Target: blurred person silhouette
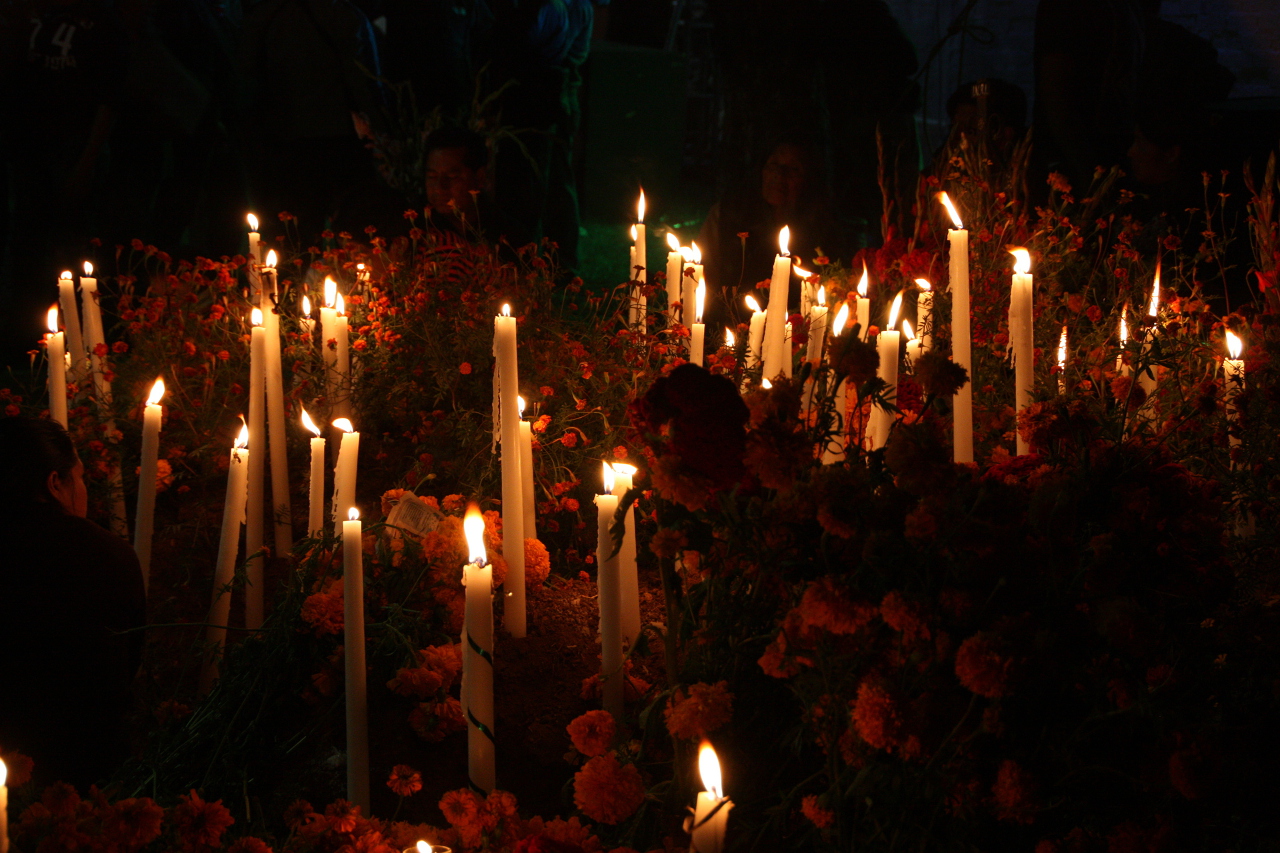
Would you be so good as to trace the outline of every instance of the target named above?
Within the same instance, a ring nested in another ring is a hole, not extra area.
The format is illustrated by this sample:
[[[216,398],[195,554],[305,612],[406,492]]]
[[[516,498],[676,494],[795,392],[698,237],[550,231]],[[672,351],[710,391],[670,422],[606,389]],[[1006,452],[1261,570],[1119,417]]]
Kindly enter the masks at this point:
[[[951,147],[958,147],[962,137],[972,144],[985,144],[987,153],[997,164],[1006,164],[1013,148],[1025,135],[1028,109],[1026,94],[1016,84],[997,78],[987,78],[960,85],[948,99],[946,107],[951,124],[948,142],[939,154]]]
[[[492,200],[490,176],[490,151],[483,136],[471,130],[456,126],[446,126],[431,132],[425,143],[426,168],[425,188],[431,227],[439,231],[452,233],[468,239],[496,239],[502,236],[496,217],[496,208]]]
[[[20,417],[0,418],[0,528],[7,544],[4,561],[0,561],[0,645],[15,652],[0,656],[0,679],[5,695],[0,704],[0,743],[34,759],[33,777],[41,788],[59,779],[83,789],[110,776],[128,756],[132,683],[140,663],[146,606],[141,568],[131,546],[87,519],[88,501],[83,465],[65,429],[51,420]]]

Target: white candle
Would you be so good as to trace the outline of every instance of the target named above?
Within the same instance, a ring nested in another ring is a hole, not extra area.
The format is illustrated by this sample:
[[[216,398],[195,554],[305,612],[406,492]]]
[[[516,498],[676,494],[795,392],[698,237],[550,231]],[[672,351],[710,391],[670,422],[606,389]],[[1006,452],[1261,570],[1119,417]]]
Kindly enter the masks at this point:
[[[58,305],[54,304],[49,310],[47,315],[48,333],[45,337],[48,366],[47,388],[49,399],[49,409],[51,418],[67,429],[68,423],[65,342],[64,332],[59,331],[58,316]]]
[[[1119,323],[1118,331],[1120,352],[1118,353],[1116,361],[1116,367],[1117,371],[1120,376],[1127,377],[1131,375],[1132,370],[1127,360],[1125,351],[1129,336],[1126,316],[1128,305],[1122,307]]]
[[[822,464],[827,465],[834,464],[844,459],[846,454],[844,437],[849,430],[846,422],[847,410],[847,380],[842,379],[836,384],[833,400],[835,415],[836,436],[823,447]],[[840,338],[847,324],[850,314],[849,304],[846,300],[841,306],[832,325],[832,335],[833,341]],[[830,388],[836,377],[834,370],[830,368],[826,374],[827,387]]]
[[[349,337],[349,320],[345,310],[345,300],[341,294],[336,294],[336,346],[335,350],[336,384],[336,408],[340,417],[351,418],[351,367]]]
[[[342,520],[339,514],[339,507],[355,504],[360,433],[355,431],[350,419],[340,418],[333,421],[333,426],[342,433],[335,470],[335,480],[332,518],[335,525],[335,536],[340,535]]]
[[[163,411],[160,401],[165,391],[165,384],[162,378],[157,378],[152,387],[144,411],[138,492],[135,520],[134,545],[140,564],[144,581],[144,590],[149,589],[150,564],[154,524],[154,515],[158,466],[158,447]]]
[[[521,417],[519,423],[520,463],[522,482],[523,532],[525,540],[537,538],[536,524],[535,484],[532,451],[532,424],[524,418],[525,402],[523,397],[518,397],[518,406]]]
[[[895,298],[890,309],[886,328],[879,333],[877,340],[877,348],[879,359],[878,376],[886,384],[882,395],[891,400],[896,400],[900,341],[901,333],[895,330],[903,294],[899,293]],[[878,449],[886,445],[894,417],[891,411],[877,405],[873,420],[873,449]]]
[[[869,286],[869,275],[868,270],[864,261],[862,275],[856,289],[856,321],[861,339],[865,341],[870,339],[870,309]]]
[[[493,639],[492,568],[488,561],[484,540],[484,521],[477,507],[473,503],[468,510],[464,524],[469,553],[469,562],[463,568],[463,582],[465,590],[462,703],[468,731],[468,774],[472,785],[487,793],[496,787],[495,768],[493,673]]]
[[[632,278],[640,285],[647,283],[647,258],[645,216],[645,197],[642,189],[639,195],[637,206],[637,221],[632,230],[633,247],[632,264]],[[647,300],[641,288],[637,286],[631,305],[631,328],[643,331],[647,314]]]
[[[510,313],[510,305],[503,304],[501,315],[496,317],[494,346],[498,370],[500,395],[503,545],[503,555],[508,565],[504,619],[504,624],[513,637],[522,638],[527,632],[523,519],[523,486],[520,461],[519,439],[517,321]]]
[[[682,298],[682,281],[684,269],[684,257],[678,239],[672,232],[668,232],[666,237],[670,250],[667,255],[666,278],[667,309],[669,326],[677,321],[675,306]]]
[[[783,362],[784,374],[787,378],[792,378],[794,368],[793,347],[793,324],[789,321],[785,324],[784,343],[784,358]]]
[[[750,320],[747,353],[747,367],[751,368],[761,364],[763,357],[762,351],[766,316],[767,316],[753,296],[748,295],[743,299],[752,312]]]
[[[953,403],[954,433],[954,461],[958,463],[970,463],[974,460],[972,399],[973,371],[971,353],[969,264],[968,232],[964,228],[957,212],[945,192],[940,197],[955,227],[948,231],[949,255],[949,285],[952,298],[952,313],[951,332],[952,360],[968,372],[970,379],[955,393]]]
[[[922,346],[922,340],[917,337],[913,328],[909,321],[903,319],[904,336],[906,341],[906,352],[908,363],[913,369],[921,354]]]
[[[1026,249],[1016,248],[1009,251],[1016,258],[1013,276],[1009,328],[1015,363],[1015,412],[1019,415],[1030,407],[1034,390],[1034,330],[1033,307],[1033,277],[1030,273],[1030,255]],[[1017,455],[1024,455],[1030,452],[1029,444],[1018,429],[1016,443]]]
[[[817,292],[816,303],[811,306],[809,313],[809,335],[806,353],[806,360],[816,365],[821,361],[825,345],[828,316],[828,309],[826,305],[825,287],[820,287]]]
[[[218,675],[218,662],[224,645],[231,601],[231,588],[239,551],[240,527],[245,518],[247,477],[249,430],[247,424],[242,427],[230,454],[224,510],[212,595],[212,601],[206,632],[206,640],[210,650],[201,676],[201,694],[206,693]]]
[[[698,793],[691,829],[693,848],[698,853],[722,853],[729,814],[733,806],[732,801],[724,795],[718,758],[709,743],[704,742],[699,751],[699,769],[705,791]]]
[[[292,516],[288,469],[281,346],[280,321],[276,300],[276,252],[269,250],[262,274],[263,291],[271,298],[264,300],[265,358],[265,384],[270,455],[273,530],[276,557],[285,557],[292,552]]]
[[[247,272],[250,289],[250,301],[254,304],[260,304],[261,284],[258,267],[261,260],[261,243],[257,217],[250,212],[246,218],[249,225],[248,242]]]
[[[621,629],[621,603],[619,569],[619,555],[615,552],[610,527],[620,499],[613,495],[613,472],[607,462],[604,467],[604,494],[596,495],[598,529],[596,557],[599,613],[599,627],[602,661],[601,682],[603,693],[603,706],[617,722],[622,723],[624,707],[622,634]]]
[[[1241,339],[1228,329],[1225,334],[1228,350],[1228,357],[1223,361],[1225,383],[1224,394],[1228,424],[1229,438],[1229,446],[1233,448],[1239,446],[1241,441],[1235,430],[1240,414],[1235,400],[1245,386],[1245,364],[1242,358],[1243,345]]]
[[[933,302],[933,295],[931,283],[926,279],[918,277],[915,281],[920,290],[917,299],[917,316],[916,331],[919,336],[920,344],[919,349],[927,350],[932,348],[933,326],[932,314]]]
[[[337,312],[336,304],[337,296],[337,286],[332,278],[326,277],[324,284],[324,303],[320,310],[321,338],[321,345],[324,368],[324,378],[325,396],[333,418],[342,417],[337,406]]]
[[[315,435],[310,441],[310,463],[309,506],[307,536],[318,537],[323,535],[324,527],[323,515],[325,478],[324,474],[325,460],[325,441],[319,428],[310,417],[304,408],[301,415],[303,426]]]
[[[635,523],[636,510],[634,504],[628,510],[624,519],[625,530],[621,548],[618,555],[619,594],[621,613],[620,629],[623,642],[627,648],[633,646],[640,635],[642,626],[639,599],[636,528]],[[622,463],[615,463],[610,466],[614,476],[612,494],[620,500],[633,485],[634,476],[637,471],[635,466]]]
[[[249,396],[249,422],[250,444],[246,522],[246,563],[245,616],[246,627],[253,631],[261,627],[264,615],[263,583],[265,556],[265,472],[268,453],[268,442],[265,411],[266,407],[265,386],[266,332],[264,326],[262,309],[254,307],[251,311],[251,322]]]
[[[705,295],[706,288],[704,282],[699,282],[696,289],[694,302],[695,306],[694,322],[691,327],[690,348],[690,362],[701,367],[704,363],[705,337],[705,325],[702,321],[704,309]]]
[[[343,579],[344,609],[343,637],[344,641],[345,710],[347,758],[347,799],[367,814],[370,807],[370,783],[365,641],[362,523],[357,508],[351,507],[342,528],[344,574]]]
[[[1143,408],[1150,412],[1151,399],[1157,389],[1156,366],[1148,363],[1150,353],[1156,332],[1156,323],[1158,319],[1160,300],[1160,279],[1161,265],[1158,258],[1152,288],[1152,292],[1148,308],[1148,313],[1151,325],[1145,337],[1142,345],[1141,358],[1142,369],[1138,376],[1139,384],[1146,394],[1146,399]]]
[[[85,343],[91,367],[95,393],[100,407],[110,403],[110,387],[103,375],[103,360],[97,353],[99,345],[105,346],[105,338],[98,296],[97,280],[91,276],[93,269],[92,263],[84,262],[85,275],[80,278],[81,299],[83,304],[83,327]]]
[[[1061,332],[1058,349],[1058,391],[1060,395],[1065,394],[1066,388],[1065,372],[1068,344],[1068,336],[1067,327],[1064,325]]]
[[[784,226],[779,233],[779,253],[775,258],[770,287],[770,296],[767,311],[764,348],[764,377],[772,379],[784,373],[785,345],[785,326],[787,322],[791,260],[788,249],[789,227]]]
[[[702,255],[695,241],[686,249],[683,255],[685,267],[682,282],[681,296],[683,308],[682,320],[687,325],[696,320],[696,310],[697,288],[704,278],[704,268],[701,262]]]
[[[8,853],[9,849],[8,820],[7,766],[4,761],[0,758],[0,853]]]
[[[83,338],[79,312],[75,292],[75,282],[70,270],[61,273],[58,283],[59,297],[66,337],[67,352],[71,354],[71,371],[74,378],[82,375],[87,362],[87,354]]]
[[[308,296],[303,295],[301,299],[301,315],[299,319],[299,326],[300,334],[307,344],[311,344],[314,337],[315,321],[312,317],[312,307],[311,302]]]

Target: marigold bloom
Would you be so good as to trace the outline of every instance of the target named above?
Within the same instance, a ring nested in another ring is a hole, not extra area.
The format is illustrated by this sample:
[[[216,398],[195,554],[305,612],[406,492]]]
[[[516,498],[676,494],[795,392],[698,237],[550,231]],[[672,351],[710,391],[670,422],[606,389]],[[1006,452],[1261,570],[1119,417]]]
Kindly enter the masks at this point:
[[[549,553],[541,541],[536,538],[525,538],[525,561],[526,583],[530,585],[537,585],[546,581],[550,574],[551,564]]]
[[[999,644],[988,634],[978,633],[963,641],[956,654],[955,671],[962,685],[976,694],[993,699],[1002,697],[1008,692],[1012,660],[999,654]]]
[[[899,591],[891,591],[881,601],[880,614],[886,624],[902,634],[904,642],[910,643],[919,640],[929,640],[931,635],[929,628],[920,612],[919,606],[908,602]]]
[[[113,804],[103,820],[104,834],[122,850],[136,850],[148,844],[160,835],[164,810],[148,797],[124,799]]]
[[[517,798],[510,792],[496,789],[488,795],[486,802],[486,809],[492,814],[499,817],[512,818],[517,817]]]
[[[1025,824],[1033,823],[1037,808],[1034,798],[1034,780],[1016,761],[1006,760],[1000,766],[993,788],[993,797],[997,817],[1002,821]]]
[[[446,818],[453,827],[465,827],[477,822],[483,804],[476,794],[470,790],[464,788],[445,793],[438,805]]]
[[[629,818],[644,802],[645,788],[638,770],[633,764],[621,765],[611,752],[591,758],[574,777],[574,801],[579,810],[595,821],[615,825]]]
[[[575,749],[586,756],[593,757],[601,755],[608,751],[616,733],[616,724],[611,714],[602,710],[592,710],[574,719],[566,728]]]
[[[828,576],[809,585],[798,607],[803,626],[817,628],[839,635],[853,634],[866,625],[878,614],[878,608],[868,602],[856,602]]]
[[[400,764],[394,766],[386,784],[397,796],[403,798],[412,795],[423,788],[422,778],[419,772],[407,765]]]
[[[732,719],[733,694],[729,691],[727,682],[723,680],[714,684],[696,683],[689,686],[687,696],[683,690],[677,690],[669,700],[664,711],[664,717],[668,730],[673,737],[685,739],[700,739],[723,726]]]
[[[857,697],[853,705],[853,718],[855,727],[860,737],[869,744],[878,749],[892,750],[900,742],[901,722],[895,702],[889,691],[882,686],[868,681],[864,681],[859,685]]]
[[[438,702],[420,703],[409,715],[409,724],[420,737],[430,742],[439,742],[449,735],[465,729],[465,719],[459,700],[450,696]]]
[[[356,828],[360,812],[360,807],[343,799],[338,799],[326,806],[324,817],[331,831],[339,833],[352,833]]]
[[[272,848],[258,837],[246,836],[239,839],[228,848],[227,853],[273,853]]]
[[[802,799],[801,808],[802,814],[819,829],[828,828],[834,824],[835,816],[832,810],[824,808],[820,805],[818,795],[807,795]]]
[[[203,801],[193,788],[189,794],[181,797],[181,802],[171,810],[171,820],[181,844],[186,849],[198,849],[204,847],[215,847],[220,845],[222,836],[226,829],[235,822],[231,814],[222,804],[221,800],[210,803]]]
[[[327,585],[325,591],[310,595],[305,600],[301,609],[301,619],[312,627],[317,637],[332,634],[342,633],[344,622],[344,603],[340,583]]]

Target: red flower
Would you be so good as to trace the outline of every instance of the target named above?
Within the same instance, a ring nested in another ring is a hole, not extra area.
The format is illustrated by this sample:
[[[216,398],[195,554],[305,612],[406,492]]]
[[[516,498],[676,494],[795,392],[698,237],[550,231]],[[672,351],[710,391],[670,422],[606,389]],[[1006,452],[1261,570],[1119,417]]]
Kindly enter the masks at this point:
[[[633,764],[621,765],[611,752],[590,759],[574,777],[574,803],[581,811],[595,821],[615,825],[629,818],[643,803],[645,795],[644,785],[638,770]]]
[[[404,798],[412,795],[423,788],[422,778],[419,772],[408,766],[403,764],[394,766],[387,783],[388,787],[399,797]]]
[[[468,375],[472,373],[472,368],[471,364],[467,362],[460,363],[459,369],[460,373],[464,375]]]
[[[136,850],[148,844],[160,835],[164,811],[152,799],[143,797],[125,799],[113,804],[104,819],[104,832],[124,850]]]
[[[439,802],[438,806],[450,824],[455,827],[468,827],[478,819],[482,804],[476,794],[468,789],[460,789],[447,792]]]
[[[901,731],[901,723],[894,699],[885,687],[864,680],[860,685],[853,709],[853,718],[856,729],[861,738],[875,748],[890,750],[898,745]]]
[[[258,837],[247,836],[239,839],[228,848],[227,853],[273,853],[272,848]]]
[[[602,755],[608,751],[616,733],[616,724],[611,714],[602,710],[592,710],[574,719],[566,728],[574,747],[584,755],[590,757]]]
[[[220,845],[222,836],[226,829],[235,822],[228,809],[223,806],[221,800],[210,803],[203,801],[194,789],[188,795],[181,797],[181,803],[171,811],[171,819],[183,848],[187,850],[202,850]]]
[[[579,438],[576,432],[568,431],[561,437],[560,441],[566,448],[571,448],[576,446]]]
[[[1002,697],[1007,693],[1013,661],[1009,658],[1001,655],[999,643],[990,634],[980,633],[966,639],[956,652],[955,671],[962,685],[976,694],[993,699]]]
[[[833,811],[822,807],[819,803],[819,798],[815,795],[808,795],[803,798],[801,806],[802,814],[812,822],[817,828],[822,829],[828,828],[834,824],[835,816]]]
[[[331,831],[339,833],[352,833],[356,828],[360,813],[360,807],[342,799],[339,799],[325,807],[325,818]]]
[[[1031,824],[1038,808],[1034,800],[1034,780],[1016,761],[1006,760],[1001,764],[993,790],[996,815],[1002,821],[1025,824]]]
[[[918,640],[929,640],[931,635],[929,628],[922,616],[918,606],[907,602],[900,592],[892,591],[885,596],[881,604],[880,613],[886,624],[903,635],[903,641],[909,643]]]
[[[701,738],[728,723],[732,718],[733,695],[728,689],[728,681],[720,681],[715,684],[697,683],[690,686],[686,695],[685,690],[677,690],[669,700],[664,712],[664,719],[669,732],[673,737],[692,740]]]

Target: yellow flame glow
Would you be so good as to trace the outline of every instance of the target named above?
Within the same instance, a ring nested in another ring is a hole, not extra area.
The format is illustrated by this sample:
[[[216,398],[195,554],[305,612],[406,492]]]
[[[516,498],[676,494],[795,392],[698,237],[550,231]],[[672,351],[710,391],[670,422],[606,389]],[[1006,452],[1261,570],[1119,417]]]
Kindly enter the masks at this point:
[[[501,307],[501,316],[506,317],[511,317],[511,309],[509,304],[505,303]]]
[[[914,281],[920,289],[927,292],[931,290],[931,283],[926,279],[922,278],[918,278]]]
[[[939,198],[946,209],[956,229],[963,229],[963,225],[957,210],[946,192],[940,192]]]
[[[917,339],[913,329],[912,325],[909,320],[904,319],[902,324],[903,328],[903,333],[907,341],[913,341]]]
[[[1122,346],[1127,343],[1128,337],[1128,328],[1126,319],[1127,305],[1123,307],[1119,322],[1119,338]]]
[[[792,268],[793,273],[794,273],[801,278],[806,279],[813,277],[814,274],[802,268],[797,264],[793,263]]]
[[[246,219],[251,232],[257,232],[259,229],[259,222],[257,217],[252,213],[248,213]]]
[[[705,790],[711,793],[716,798],[721,800],[724,796],[723,791],[721,770],[717,755],[709,742],[703,741],[699,751],[699,772]]]
[[[354,428],[352,423],[348,418],[342,417],[344,418],[338,418],[332,421],[333,426],[346,433],[354,433]]]
[[[637,223],[643,223],[645,219],[646,203],[644,192],[642,188],[640,190],[637,206]]]
[[[841,334],[848,320],[850,313],[849,305],[847,301],[841,304],[841,308],[838,312],[832,327],[834,336],[839,337]]]
[[[1242,339],[1228,329],[1225,333],[1225,335],[1229,357],[1236,360],[1240,359],[1243,349]]]
[[[816,303],[820,306],[826,307],[826,295],[825,286],[819,286],[816,297]]]
[[[898,317],[900,312],[902,300],[902,293],[899,292],[891,305],[888,317],[888,324],[887,328],[891,330],[896,327]]]
[[[348,521],[354,521],[360,519],[360,514],[357,508],[351,507],[348,512]]]
[[[695,292],[695,322],[701,323],[703,318],[706,288],[705,283],[700,281],[697,286]]]
[[[612,494],[615,483],[615,474],[613,469],[607,461],[602,463],[602,472],[603,494],[607,495]]]
[[[773,387],[772,382],[767,378],[762,379],[762,389],[768,390]]]
[[[672,252],[681,252],[681,246],[677,237],[672,231],[668,231],[666,235],[666,240],[669,247]]]
[[[1068,342],[1068,334],[1067,327],[1064,325],[1061,332],[1058,348],[1058,362],[1059,368],[1065,368]]]
[[[92,276],[94,268],[91,262],[86,261],[83,263],[84,275],[87,276]]]
[[[692,263],[697,264],[702,264],[702,253],[695,240],[691,242],[689,249],[689,258]]]
[[[324,290],[323,294],[324,302],[324,306],[330,308],[334,307],[337,294],[337,286],[335,281],[330,277],[326,277],[324,283]]]
[[[633,242],[638,240],[638,231],[637,226],[633,224],[630,228],[630,238]]]
[[[342,293],[336,294],[335,307],[336,312],[340,315],[345,315],[345,301]]]
[[[731,349],[736,346],[736,338],[732,330],[726,327],[725,334],[725,346]]]
[[[7,781],[7,767],[4,761],[0,758],[0,787],[4,786]]]
[[[60,275],[60,280],[68,281],[72,279],[73,276],[70,270],[64,270]]]
[[[526,402],[522,395],[517,395],[517,403],[519,413],[522,417],[526,407]]]
[[[789,257],[789,249],[790,231],[789,226],[783,226],[779,233],[778,243],[780,255]]]
[[[431,844],[425,841],[419,840],[416,844],[417,853],[433,853],[433,849]]]
[[[762,308],[756,299],[751,295],[744,296],[744,301],[749,309],[754,313],[762,313]]]
[[[159,404],[165,392],[165,384],[162,377],[158,377],[154,382],[146,402],[148,406]]]
[[[263,314],[260,308],[255,307],[251,311],[251,323],[254,327],[263,325]]]
[[[484,519],[477,504],[470,503],[465,516],[464,525],[465,537],[467,541],[469,555],[468,559],[470,563],[481,566],[487,564],[487,553],[484,540]]]
[[[312,312],[312,307],[308,296],[303,295],[301,305],[302,315],[305,317],[309,317]]]
[[[50,333],[57,333],[59,330],[59,309],[56,303],[47,311],[47,327]]]
[[[305,409],[304,407],[301,411],[301,421],[304,427],[313,433],[316,437],[320,437],[321,433],[320,429],[314,422]]]
[[[868,292],[869,276],[867,267],[864,261],[862,274],[856,289],[858,297],[863,298],[867,298]]]
[[[277,266],[278,256],[274,249],[272,249],[267,252],[265,263],[265,267],[273,269]]]
[[[616,475],[633,477],[638,471],[638,467],[624,463],[614,462],[611,465]]]
[[[1161,264],[1158,258],[1154,277],[1151,297],[1148,310],[1149,316],[1154,317],[1158,316],[1160,301],[1160,280]]]
[[[249,439],[249,429],[246,423],[242,423],[242,428],[239,432],[234,444],[235,447],[239,449],[244,449],[248,447]]]
[[[1030,274],[1030,255],[1027,249],[1020,247],[1014,247],[1008,251],[1015,257],[1014,273],[1019,274]]]

